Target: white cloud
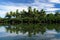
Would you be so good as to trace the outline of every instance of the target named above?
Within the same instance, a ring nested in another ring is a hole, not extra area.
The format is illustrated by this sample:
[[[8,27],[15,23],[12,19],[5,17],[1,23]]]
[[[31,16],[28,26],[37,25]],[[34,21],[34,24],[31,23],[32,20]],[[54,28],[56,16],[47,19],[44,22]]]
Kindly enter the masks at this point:
[[[47,8],[44,10],[48,12],[46,12],[47,14],[51,13],[56,14],[54,13],[58,10],[60,10],[60,8]]]
[[[53,11],[51,12],[55,11],[54,12],[57,10],[60,10],[60,8],[47,8],[46,11]]]
[[[48,0],[49,2],[56,3],[60,3],[60,0]]]
[[[12,11],[16,11],[17,8],[20,12],[21,11],[23,10],[23,9],[27,11],[27,6],[14,6],[10,5],[12,6],[6,5],[0,5],[0,10],[1,8],[0,12],[0,16],[3,17],[4,17],[6,13]]]
[[[33,8],[37,8],[38,10],[45,9],[47,11],[51,11],[60,10],[60,9],[54,8],[54,4],[46,2],[47,1],[43,2],[40,2],[40,0],[35,0],[35,2],[30,4],[28,3],[29,4],[19,3],[13,3],[9,2],[8,4],[3,2],[4,4],[5,5],[0,5],[0,9],[1,9],[3,10],[0,10],[0,14],[2,15],[4,14],[5,16],[6,12],[12,11],[15,11],[17,9],[20,11],[24,10],[23,9],[27,11],[27,7],[30,6]],[[51,1],[49,0],[51,3],[52,0]],[[1,13],[2,13],[3,14],[1,14]]]
[[[0,10],[0,17],[4,17],[5,16],[7,11],[4,11]]]
[[[14,10],[19,9],[21,12],[23,9],[27,10],[27,6],[14,6],[10,5],[12,6],[6,5],[0,5],[0,7],[2,10],[9,11],[16,11]]]
[[[38,10],[43,9],[54,7],[54,4],[53,4],[46,2],[40,2],[40,0],[35,0],[35,3],[33,3],[30,5],[37,7]]]

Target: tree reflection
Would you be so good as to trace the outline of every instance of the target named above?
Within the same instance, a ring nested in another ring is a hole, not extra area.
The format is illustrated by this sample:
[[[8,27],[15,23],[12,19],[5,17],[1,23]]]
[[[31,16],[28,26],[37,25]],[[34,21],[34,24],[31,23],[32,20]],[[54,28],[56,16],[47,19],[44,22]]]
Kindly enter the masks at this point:
[[[54,29],[58,32],[60,32],[60,25],[58,24],[19,24],[17,25],[9,25],[5,27],[7,32],[19,34],[20,32],[24,34],[27,33],[28,33],[28,37],[29,36],[35,35],[39,33],[44,34],[48,28],[48,30],[53,30]]]

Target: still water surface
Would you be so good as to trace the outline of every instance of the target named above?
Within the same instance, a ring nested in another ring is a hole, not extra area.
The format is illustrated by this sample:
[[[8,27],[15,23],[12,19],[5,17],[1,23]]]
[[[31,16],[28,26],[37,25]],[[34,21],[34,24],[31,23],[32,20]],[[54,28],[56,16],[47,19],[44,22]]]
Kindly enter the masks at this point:
[[[60,24],[24,24],[12,25],[8,24],[10,25],[1,25],[0,28],[0,40],[60,40]]]

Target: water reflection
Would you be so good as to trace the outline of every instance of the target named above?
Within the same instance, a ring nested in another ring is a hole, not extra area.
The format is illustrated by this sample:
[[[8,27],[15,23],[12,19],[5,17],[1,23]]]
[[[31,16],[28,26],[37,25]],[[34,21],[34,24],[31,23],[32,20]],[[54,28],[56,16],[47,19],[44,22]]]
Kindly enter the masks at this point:
[[[4,36],[6,34],[6,35],[10,35],[10,36],[6,36],[6,37],[0,37],[0,40],[4,40],[5,39],[5,40],[59,40],[60,39],[60,24],[18,24],[18,25],[10,25],[10,24],[6,25],[3,26],[4,28],[1,29],[1,30],[5,30],[5,31],[2,31],[5,32]],[[1,34],[2,32],[0,32],[0,35],[3,35],[3,34]],[[3,27],[1,26],[0,28]],[[5,31],[6,31],[6,32]]]
[[[56,32],[60,32],[60,25],[58,24],[20,24],[18,25],[9,25],[5,27],[7,32],[19,34],[20,33],[24,33],[22,34],[28,33],[28,37],[29,36],[35,35],[40,33],[43,34],[48,30],[53,30],[53,28]]]
[[[28,37],[29,36],[35,35],[40,32],[43,34],[46,30],[46,27],[43,26],[39,24],[35,25],[37,24],[18,24],[20,25],[15,25],[13,26],[9,25],[5,27],[7,32],[19,34],[19,32],[24,33],[22,34],[28,33]]]

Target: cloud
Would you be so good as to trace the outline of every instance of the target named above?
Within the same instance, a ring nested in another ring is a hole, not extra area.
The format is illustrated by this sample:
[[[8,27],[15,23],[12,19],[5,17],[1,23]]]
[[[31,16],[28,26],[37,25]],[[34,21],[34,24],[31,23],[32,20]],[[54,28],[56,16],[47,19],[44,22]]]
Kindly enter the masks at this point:
[[[4,14],[5,16],[6,12],[13,11],[15,11],[17,9],[20,11],[24,10],[23,9],[27,11],[27,8],[30,6],[33,8],[31,9],[35,8],[39,10],[44,9],[46,11],[50,11],[51,12],[52,11],[53,12],[57,10],[60,10],[59,8],[55,8],[55,4],[50,2],[52,2],[55,0],[49,0],[49,3],[48,1],[47,3],[48,0],[47,1],[45,0],[46,1],[38,0],[34,0],[34,2],[25,4],[26,3],[15,3],[11,2],[5,3],[7,2],[2,2],[2,4],[0,4],[0,14],[3,15]],[[57,1],[58,0],[56,0],[56,1]]]
[[[0,17],[5,17],[6,13],[6,11],[0,11]]]
[[[54,11],[59,10],[60,10],[60,8],[47,8],[46,11],[56,12]]]
[[[49,2],[56,3],[60,3],[60,0],[48,0]]]
[[[18,6],[16,6],[12,5],[14,6],[10,5],[0,5],[0,16],[3,17],[5,16],[7,12],[14,11],[16,11],[17,8],[19,11],[19,12],[23,10],[23,9],[27,11],[27,6],[22,6],[24,5]]]
[[[38,8],[38,10],[49,8],[53,8],[54,6],[54,4],[49,3],[45,1],[43,2],[39,0],[35,0],[35,2],[30,5],[33,6],[34,6]]]

